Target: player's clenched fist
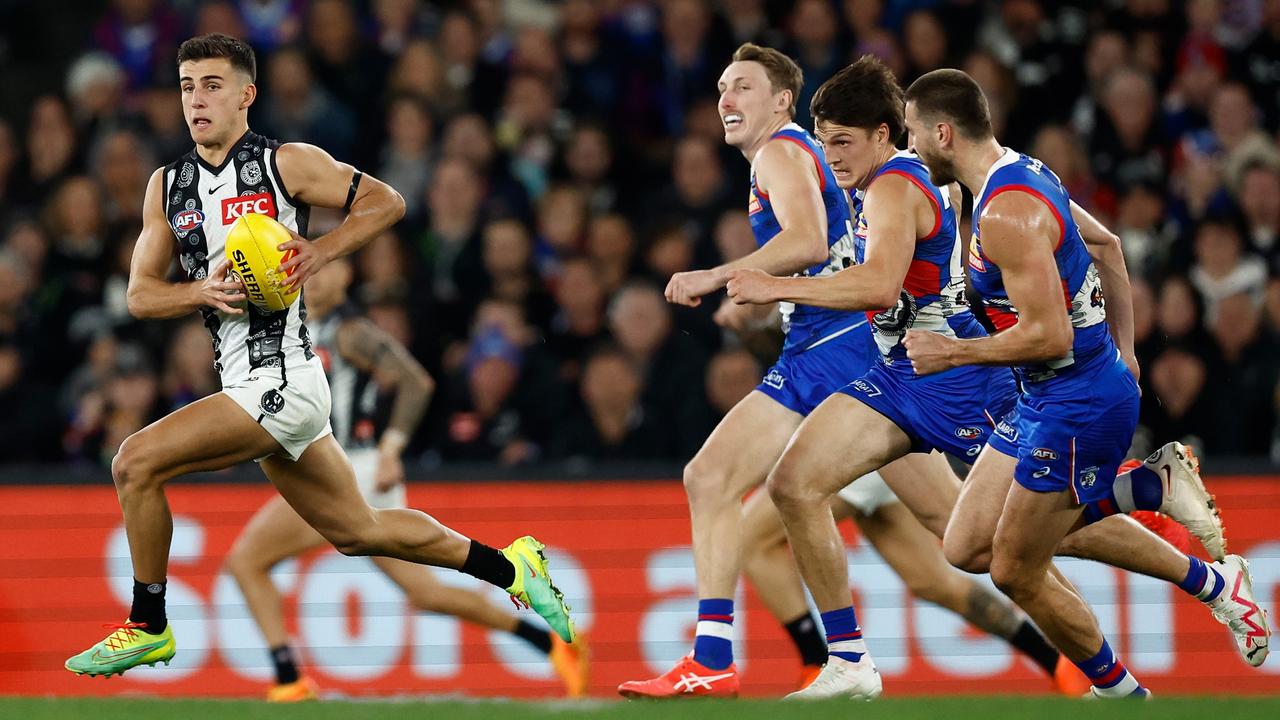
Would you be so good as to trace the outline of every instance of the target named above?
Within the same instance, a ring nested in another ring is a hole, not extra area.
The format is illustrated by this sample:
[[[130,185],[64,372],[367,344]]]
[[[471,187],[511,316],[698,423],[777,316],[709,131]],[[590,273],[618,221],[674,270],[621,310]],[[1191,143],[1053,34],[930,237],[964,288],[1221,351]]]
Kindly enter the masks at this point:
[[[772,276],[758,269],[739,269],[731,272],[728,283],[726,287],[728,295],[736,304],[767,304],[775,302],[776,298],[771,296],[771,286]]]
[[[725,278],[722,273],[713,269],[677,273],[672,276],[665,290],[665,296],[669,303],[694,307],[700,305],[702,296],[712,293],[724,286]]]
[[[928,375],[946,370],[955,366],[951,358],[953,347],[956,341],[934,332],[913,329],[906,332],[903,341],[908,356],[917,375]]]

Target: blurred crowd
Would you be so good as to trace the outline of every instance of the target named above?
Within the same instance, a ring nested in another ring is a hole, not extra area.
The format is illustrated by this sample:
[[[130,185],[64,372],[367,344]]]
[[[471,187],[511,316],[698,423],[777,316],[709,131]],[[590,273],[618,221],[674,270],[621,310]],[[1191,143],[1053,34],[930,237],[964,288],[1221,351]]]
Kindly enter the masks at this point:
[[[1083,204],[1120,234],[1133,281],[1145,406],[1135,452],[1188,437],[1211,455],[1280,456],[1280,392],[1280,0],[793,0],[465,0],[429,3],[412,0],[113,0],[74,21],[38,4],[0,3],[0,64],[48,74],[51,80],[0,97],[0,459],[107,464],[124,436],[166,413],[218,389],[208,334],[198,320],[138,323],[126,311],[125,288],[148,175],[191,148],[179,103],[173,54],[182,38],[214,30],[249,39],[259,54],[258,96],[250,126],[269,137],[314,143],[395,186],[407,201],[407,217],[357,255],[353,297],[376,323],[404,342],[441,382],[427,419],[410,448],[421,460],[520,463],[632,458],[677,461],[688,458],[722,414],[758,382],[766,354],[721,331],[712,320],[719,296],[694,309],[667,306],[661,290],[671,273],[737,258],[755,247],[745,211],[748,164],[723,143],[715,82],[736,45],[747,40],[785,49],[805,70],[800,123],[816,87],[849,60],[870,52],[890,63],[904,85],[937,66],[962,67],[985,87],[1002,141],[1045,160]],[[37,24],[62,20],[58,43],[41,43]],[[341,220],[317,211],[313,236]]]

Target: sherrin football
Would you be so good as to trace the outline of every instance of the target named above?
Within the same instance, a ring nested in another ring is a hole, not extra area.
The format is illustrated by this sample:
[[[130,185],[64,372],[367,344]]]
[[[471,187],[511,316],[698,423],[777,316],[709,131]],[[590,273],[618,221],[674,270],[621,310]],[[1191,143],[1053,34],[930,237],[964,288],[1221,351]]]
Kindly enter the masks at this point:
[[[278,273],[275,268],[295,255],[295,250],[279,251],[278,246],[293,239],[289,230],[269,216],[255,213],[245,213],[234,222],[226,238],[225,245],[226,257],[230,260],[232,272],[242,281],[248,300],[264,310],[279,311],[290,306],[298,298],[300,287],[286,293],[284,286],[292,272]]]

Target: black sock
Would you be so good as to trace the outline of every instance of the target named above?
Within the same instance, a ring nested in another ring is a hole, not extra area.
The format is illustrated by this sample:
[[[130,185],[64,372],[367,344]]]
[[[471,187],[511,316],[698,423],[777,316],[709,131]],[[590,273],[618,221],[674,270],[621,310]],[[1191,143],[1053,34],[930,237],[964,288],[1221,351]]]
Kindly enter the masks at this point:
[[[299,675],[294,656],[289,645],[285,644],[270,650],[275,670],[277,684],[288,684],[298,681]]]
[[[824,635],[816,619],[812,614],[808,613],[784,624],[787,631],[801,656],[803,664],[820,666],[826,662],[828,657],[828,651]]]
[[[525,620],[519,620],[517,625],[512,633],[526,641],[545,654],[550,654],[552,646],[552,640],[549,632]]]
[[[472,539],[468,554],[460,571],[504,589],[510,588],[514,584],[515,574],[515,567],[501,552]]]
[[[167,621],[165,602],[166,582],[146,584],[140,582],[135,579],[133,585],[133,600],[129,620],[135,623],[147,625],[143,630],[150,634],[160,634],[167,628]]]
[[[1035,661],[1051,678],[1055,673],[1060,654],[1028,619],[1024,621],[1008,642],[1014,647]]]

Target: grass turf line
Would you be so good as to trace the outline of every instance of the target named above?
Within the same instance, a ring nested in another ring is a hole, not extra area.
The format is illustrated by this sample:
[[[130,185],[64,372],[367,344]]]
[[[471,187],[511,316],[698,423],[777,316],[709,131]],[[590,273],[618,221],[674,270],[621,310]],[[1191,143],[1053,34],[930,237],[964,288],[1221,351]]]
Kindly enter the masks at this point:
[[[27,720],[136,720],[140,717],[197,718],[204,720],[388,720],[431,717],[453,720],[490,720],[506,716],[528,720],[555,719],[648,720],[652,719],[729,720],[812,720],[816,717],[855,717],[859,720],[951,720],[970,718],[977,720],[1078,720],[1086,713],[1089,720],[1202,720],[1206,717],[1280,717],[1280,698],[1252,698],[1165,697],[1149,701],[1088,701],[1057,698],[959,697],[885,699],[866,704],[835,700],[816,703],[785,703],[774,700],[688,700],[665,702],[563,701],[543,702],[445,699],[423,700],[327,701],[290,705],[238,700],[180,700],[125,698],[0,698],[0,717]]]

